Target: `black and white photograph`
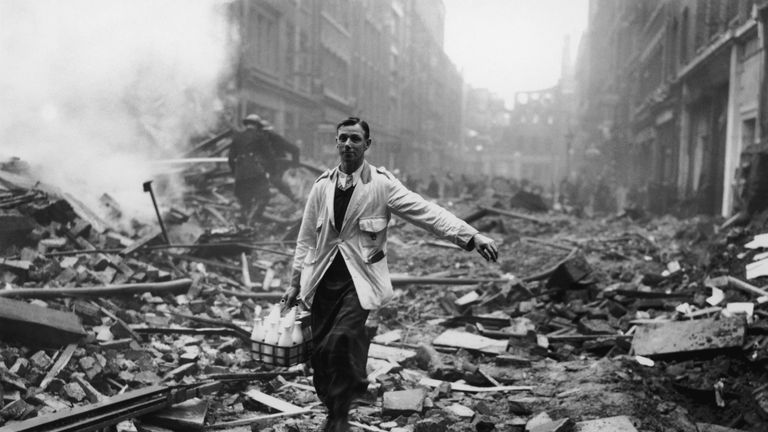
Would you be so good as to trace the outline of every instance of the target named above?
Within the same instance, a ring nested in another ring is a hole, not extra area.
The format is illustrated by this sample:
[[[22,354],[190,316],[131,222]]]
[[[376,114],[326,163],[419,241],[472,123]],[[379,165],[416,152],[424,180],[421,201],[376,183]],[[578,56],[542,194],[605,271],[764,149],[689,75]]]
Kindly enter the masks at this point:
[[[0,0],[0,432],[768,432],[768,0]]]

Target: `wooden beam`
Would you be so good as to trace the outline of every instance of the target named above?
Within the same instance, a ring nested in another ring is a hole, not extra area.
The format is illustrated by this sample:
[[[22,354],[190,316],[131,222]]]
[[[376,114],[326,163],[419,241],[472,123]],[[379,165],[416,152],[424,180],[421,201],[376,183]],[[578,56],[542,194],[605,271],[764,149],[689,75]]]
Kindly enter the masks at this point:
[[[534,386],[506,386],[484,387],[473,386],[460,383],[449,383],[452,391],[457,391],[474,393],[487,392],[502,392],[525,391],[530,391],[534,389]],[[430,387],[438,387],[446,381],[444,381],[428,378],[422,378],[419,382],[419,384]]]
[[[303,408],[255,389],[245,392],[246,397],[276,410],[286,413],[301,411],[305,408]]]
[[[192,279],[180,279],[167,282],[124,284],[108,285],[93,287],[69,288],[22,288],[6,290],[0,290],[0,297],[35,298],[81,297],[94,296],[115,296],[141,294],[146,292],[150,292],[156,294],[180,294],[186,292],[192,284]]]
[[[764,289],[755,286],[731,276],[720,276],[709,280],[709,284],[710,284],[718,288],[725,288],[725,287],[737,289],[759,296],[768,296],[768,292]]]
[[[38,388],[42,391],[45,391],[50,382],[67,366],[73,355],[78,345],[73,343],[68,345],[61,351],[53,365],[49,370],[41,382]]]
[[[78,341],[87,335],[78,316],[70,312],[66,312],[30,304],[23,301],[0,298],[0,333],[10,338],[20,339],[25,342],[47,346],[60,346]]]
[[[524,220],[538,224],[547,224],[547,222],[542,220],[539,218],[519,213],[497,208],[491,207],[487,207],[481,206],[480,208],[488,211],[489,212]]]
[[[213,424],[206,427],[206,430],[224,429],[228,429],[240,426],[246,426],[265,421],[270,420],[283,418],[296,416],[302,414],[311,412],[311,409],[307,408],[303,408],[301,411],[285,412],[274,414],[263,415],[231,421]]]

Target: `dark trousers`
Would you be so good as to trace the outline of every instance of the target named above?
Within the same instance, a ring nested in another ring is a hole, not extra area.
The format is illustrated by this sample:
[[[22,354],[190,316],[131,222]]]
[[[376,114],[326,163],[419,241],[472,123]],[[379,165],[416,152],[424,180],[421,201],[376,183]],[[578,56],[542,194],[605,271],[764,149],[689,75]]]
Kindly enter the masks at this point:
[[[366,332],[365,325],[369,312],[361,307],[353,284],[351,280],[338,289],[332,290],[327,288],[325,283],[321,282],[314,297],[311,309],[314,349],[311,359],[314,384],[318,397],[327,406],[330,418],[346,418],[353,399],[365,393],[368,385],[366,370],[369,342]]]
[[[260,177],[236,178],[234,190],[234,194],[240,203],[241,207],[241,223],[250,223],[253,216],[260,217],[269,201],[269,180],[264,176]]]

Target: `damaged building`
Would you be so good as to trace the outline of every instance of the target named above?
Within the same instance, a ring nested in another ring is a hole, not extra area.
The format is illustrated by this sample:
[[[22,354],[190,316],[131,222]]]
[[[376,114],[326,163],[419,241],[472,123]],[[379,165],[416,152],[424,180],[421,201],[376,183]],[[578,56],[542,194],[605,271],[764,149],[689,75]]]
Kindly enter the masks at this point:
[[[624,187],[627,201],[644,207],[656,213],[705,214],[729,216],[747,208],[750,197],[750,169],[761,138],[759,95],[764,78],[764,52],[760,34],[764,26],[764,2],[749,0],[718,1],[714,0],[616,1],[590,1],[589,27],[582,44],[578,68],[579,98],[578,112],[580,127],[578,135],[580,150],[594,149],[600,153],[600,161],[611,166],[618,186]]]
[[[232,2],[230,12],[233,29],[237,29],[232,42],[239,47],[235,76],[230,86],[233,122],[247,113],[255,113],[270,122],[289,139],[300,144],[303,154],[321,161],[332,161],[336,152],[326,144],[333,141],[336,122],[351,112],[362,113],[373,120],[377,144],[370,150],[377,163],[410,171],[456,164],[460,158],[450,158],[451,151],[437,151],[443,149],[455,150],[461,141],[463,79],[444,51],[444,7],[441,1],[388,0],[359,2],[361,7],[349,8],[345,2],[310,0],[291,2],[269,0],[247,1]],[[445,155],[442,160],[433,155]]]

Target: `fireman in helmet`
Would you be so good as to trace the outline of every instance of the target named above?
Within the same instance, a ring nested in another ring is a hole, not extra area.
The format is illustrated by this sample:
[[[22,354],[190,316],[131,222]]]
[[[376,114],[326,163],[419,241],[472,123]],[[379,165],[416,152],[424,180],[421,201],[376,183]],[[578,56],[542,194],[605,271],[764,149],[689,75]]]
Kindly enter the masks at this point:
[[[233,173],[235,181],[235,188],[234,193],[241,206],[241,223],[248,224],[262,215],[269,201],[270,195],[269,188],[270,184],[293,201],[297,201],[290,188],[284,181],[282,177],[289,164],[284,156],[291,155],[292,162],[297,164],[299,157],[299,148],[275,132],[269,123],[256,114],[251,114],[243,119],[244,129],[234,134],[228,156],[229,166]]]

